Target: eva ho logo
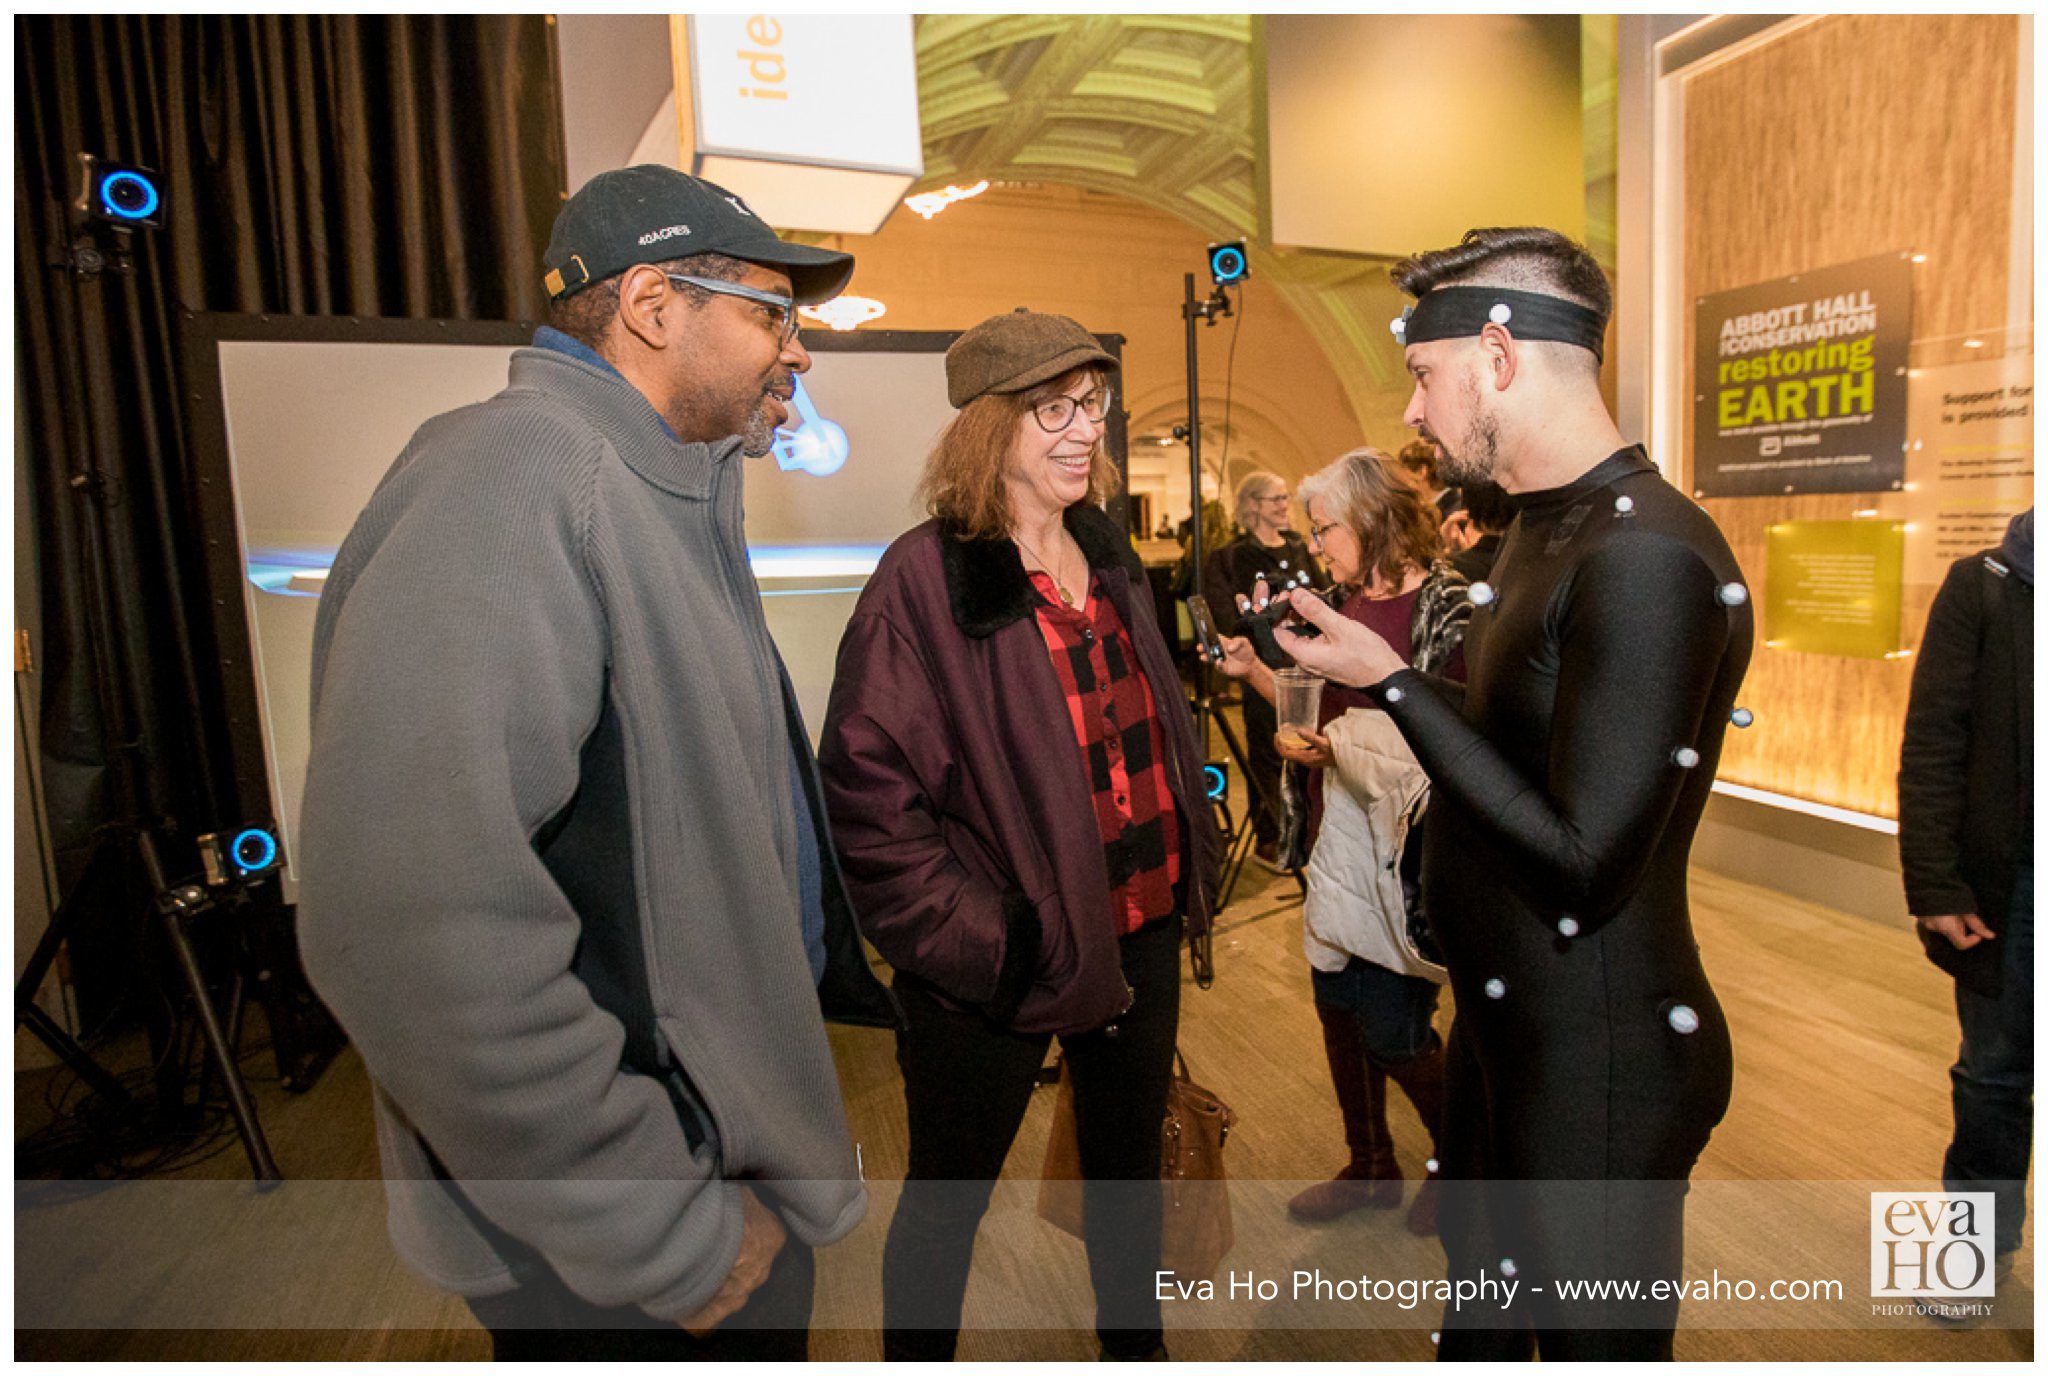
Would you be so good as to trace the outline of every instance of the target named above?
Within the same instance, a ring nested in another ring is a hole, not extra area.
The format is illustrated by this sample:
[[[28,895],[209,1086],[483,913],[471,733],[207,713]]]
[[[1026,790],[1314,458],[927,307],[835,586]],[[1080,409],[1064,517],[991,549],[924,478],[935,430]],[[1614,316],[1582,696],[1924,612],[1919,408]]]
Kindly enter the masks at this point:
[[[1874,1298],[1929,1297],[1949,1298],[1991,1297],[1995,1291],[1992,1254],[1995,1198],[1988,1192],[1873,1192],[1871,1198],[1871,1293]]]

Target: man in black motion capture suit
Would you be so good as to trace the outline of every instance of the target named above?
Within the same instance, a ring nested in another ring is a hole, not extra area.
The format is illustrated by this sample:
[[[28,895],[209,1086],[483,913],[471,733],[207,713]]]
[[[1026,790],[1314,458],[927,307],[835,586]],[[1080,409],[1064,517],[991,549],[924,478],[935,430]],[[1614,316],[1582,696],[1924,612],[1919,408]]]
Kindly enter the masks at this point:
[[[1729,1103],[1732,1067],[1727,1025],[1701,963],[1687,907],[1687,860],[1728,726],[1750,721],[1734,700],[1751,652],[1754,621],[1740,572],[1718,528],[1620,435],[1598,391],[1599,350],[1612,299],[1603,272],[1582,248],[1548,229],[1487,229],[1398,265],[1393,280],[1419,301],[1394,327],[1416,387],[1404,420],[1444,447],[1447,483],[1498,481],[1520,506],[1489,582],[1474,584],[1464,689],[1410,671],[1377,635],[1305,598],[1299,612],[1323,638],[1279,632],[1279,644],[1305,666],[1369,691],[1406,737],[1434,784],[1424,863],[1424,897],[1456,994],[1441,1172],[1447,1183],[1442,1228],[1452,1278],[1511,1276],[1520,1286],[1508,1310],[1445,1312],[1439,1355],[1444,1359],[1670,1358],[1677,1297],[1598,1303],[1560,1299],[1557,1280],[1679,1280],[1689,1172]]]

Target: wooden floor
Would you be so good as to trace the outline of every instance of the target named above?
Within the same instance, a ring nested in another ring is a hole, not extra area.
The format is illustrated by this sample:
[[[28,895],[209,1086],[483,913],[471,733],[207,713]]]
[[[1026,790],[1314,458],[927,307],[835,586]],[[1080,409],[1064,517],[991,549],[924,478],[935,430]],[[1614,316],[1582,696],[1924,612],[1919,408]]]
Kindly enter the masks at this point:
[[[1992,1319],[1945,1331],[1922,1319],[1870,1318],[1867,1283],[1867,1194],[1872,1188],[1933,1188],[1948,1130],[1947,1070],[1957,1039],[1949,983],[1923,961],[1909,933],[1698,871],[1692,889],[1701,946],[1733,1027],[1737,1059],[1734,1103],[1699,1168],[1689,1212],[1687,1278],[1843,1279],[1848,1302],[1820,1308],[1688,1304],[1676,1347],[1680,1358],[1750,1360],[2029,1360],[2033,1352],[2030,1244]],[[89,1284],[108,1294],[90,1329],[18,1329],[20,1358],[476,1359],[489,1348],[462,1305],[413,1279],[386,1246],[365,1075],[347,1052],[307,1095],[257,1086],[264,1121],[290,1186],[257,1208],[239,1153],[223,1153],[187,1171],[177,1189],[101,1194],[17,1188],[17,1322],[35,1323],[39,1296]],[[1224,1266],[1286,1277],[1293,1267],[1320,1267],[1332,1275],[1441,1276],[1441,1252],[1403,1233],[1398,1213],[1361,1214],[1318,1229],[1289,1222],[1284,1199],[1341,1162],[1341,1135],[1310,1000],[1291,881],[1273,880],[1225,913],[1213,989],[1185,988],[1182,1044],[1195,1078],[1222,1094],[1239,1116],[1228,1150],[1240,1242]],[[1033,1103],[982,1237],[960,1356],[980,1359],[1093,1358],[1080,1247],[1032,1217],[1033,1188],[1050,1116],[1050,1094]],[[875,1358],[879,1251],[906,1153],[903,1107],[889,1033],[835,1028],[833,1039],[848,1108],[875,1197],[868,1223],[821,1256],[814,1358]],[[1427,1360],[1434,1307],[1402,1313],[1282,1304],[1261,1311],[1169,1306],[1176,1358]],[[25,1239],[95,1231],[128,1241],[71,1274],[39,1274]],[[1425,1138],[1404,1102],[1392,1116],[1403,1167],[1419,1175]],[[176,1327],[179,1286],[205,1288],[209,1328]],[[39,1073],[16,1077],[23,1118],[42,1092]],[[231,1249],[217,1220],[226,1199],[240,1215]],[[133,1241],[144,1233],[165,1238],[153,1251]]]

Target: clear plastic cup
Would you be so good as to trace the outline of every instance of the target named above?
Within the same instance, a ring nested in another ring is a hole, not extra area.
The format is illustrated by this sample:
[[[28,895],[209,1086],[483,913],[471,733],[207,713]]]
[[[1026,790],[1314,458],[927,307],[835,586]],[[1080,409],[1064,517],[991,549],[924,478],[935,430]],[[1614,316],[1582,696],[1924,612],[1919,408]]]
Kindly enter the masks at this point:
[[[1318,730],[1320,697],[1324,684],[1321,677],[1305,669],[1290,667],[1275,671],[1278,735],[1284,743],[1307,749],[1310,744],[1302,733]]]

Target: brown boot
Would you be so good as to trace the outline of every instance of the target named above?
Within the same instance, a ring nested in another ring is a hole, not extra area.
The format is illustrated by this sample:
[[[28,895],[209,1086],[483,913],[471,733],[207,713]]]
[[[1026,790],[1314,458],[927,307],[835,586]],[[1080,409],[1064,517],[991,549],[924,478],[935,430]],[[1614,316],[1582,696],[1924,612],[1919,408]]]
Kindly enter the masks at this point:
[[[1440,1152],[1440,1134],[1443,1114],[1445,1054],[1442,1042],[1433,1035],[1430,1049],[1407,1061],[1387,1066],[1386,1073],[1395,1080],[1414,1106],[1430,1138],[1433,1152]],[[1426,1175],[1406,1219],[1406,1229],[1418,1236],[1434,1236],[1437,1232],[1438,1197],[1440,1189],[1438,1172],[1430,1171]]]
[[[1317,1007],[1327,1056],[1351,1158],[1333,1179],[1309,1187],[1289,1201],[1289,1213],[1301,1221],[1327,1222],[1361,1208],[1392,1208],[1401,1202],[1401,1177],[1384,1116],[1386,1073],[1366,1057],[1354,1020],[1346,1013]]]

